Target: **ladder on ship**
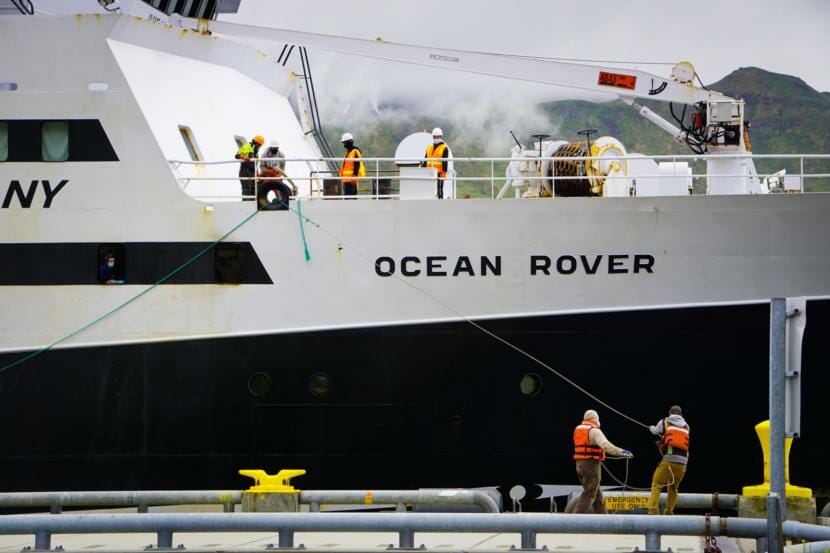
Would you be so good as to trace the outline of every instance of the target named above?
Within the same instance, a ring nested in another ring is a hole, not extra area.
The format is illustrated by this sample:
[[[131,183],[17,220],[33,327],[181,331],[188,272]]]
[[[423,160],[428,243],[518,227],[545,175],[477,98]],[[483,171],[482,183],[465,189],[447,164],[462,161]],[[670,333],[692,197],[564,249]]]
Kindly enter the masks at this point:
[[[0,15],[14,15],[18,14],[30,15],[34,15],[34,7],[31,0],[0,0]]]
[[[218,13],[236,13],[241,0],[144,0],[144,2],[164,13],[168,15],[177,13],[185,17],[208,19],[215,19]]]

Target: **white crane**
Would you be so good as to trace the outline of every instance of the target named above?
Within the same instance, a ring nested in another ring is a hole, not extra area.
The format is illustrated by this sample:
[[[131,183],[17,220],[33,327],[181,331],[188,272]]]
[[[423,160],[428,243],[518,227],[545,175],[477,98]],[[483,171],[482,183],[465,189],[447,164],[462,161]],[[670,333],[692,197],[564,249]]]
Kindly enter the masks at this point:
[[[550,59],[492,53],[436,48],[388,42],[381,39],[369,40],[209,20],[198,20],[172,15],[169,23],[201,32],[273,41],[284,44],[292,44],[345,54],[560,86],[590,91],[614,94],[679,142],[687,144],[695,153],[717,155],[732,154],[747,154],[744,114],[744,102],[693,84],[697,77],[694,67],[689,62],[680,62],[673,69],[671,77],[667,78],[641,71],[574,63]],[[719,189],[724,193],[762,192],[751,157],[707,158],[707,170],[710,190]],[[682,105],[684,117],[676,117],[679,128],[648,108],[637,104],[636,99],[648,99]],[[687,106],[693,106],[691,123],[685,124]],[[745,176],[736,180],[735,175]]]

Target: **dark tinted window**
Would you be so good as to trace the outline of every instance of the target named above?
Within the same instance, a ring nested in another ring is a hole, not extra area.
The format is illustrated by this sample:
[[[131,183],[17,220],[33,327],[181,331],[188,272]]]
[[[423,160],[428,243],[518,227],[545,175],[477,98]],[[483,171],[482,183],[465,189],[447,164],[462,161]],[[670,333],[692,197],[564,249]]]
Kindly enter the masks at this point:
[[[215,248],[215,256],[216,278],[217,283],[234,284],[240,284],[243,280],[245,256],[245,249],[243,244],[229,243],[218,243]]]
[[[60,161],[115,161],[119,160],[99,120],[58,120],[54,121],[34,120],[1,120],[0,126],[6,126],[7,144],[7,161],[23,162]],[[65,154],[65,160],[54,156],[54,152]],[[67,151],[62,151],[63,146],[69,147]],[[62,144],[61,140],[68,141],[68,144]],[[47,154],[47,145],[51,153]]]

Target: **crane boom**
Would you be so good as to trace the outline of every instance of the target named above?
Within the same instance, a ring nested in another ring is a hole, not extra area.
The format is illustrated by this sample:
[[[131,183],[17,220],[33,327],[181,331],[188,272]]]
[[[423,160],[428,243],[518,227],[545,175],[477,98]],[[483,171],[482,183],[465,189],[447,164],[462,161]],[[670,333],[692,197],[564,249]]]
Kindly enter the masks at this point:
[[[481,52],[435,48],[375,40],[361,39],[209,20],[198,20],[190,18],[171,18],[171,23],[207,32],[293,44],[345,54],[513,79],[612,94],[625,98],[643,98],[685,104],[696,104],[702,102],[727,102],[733,99],[719,93],[676,82],[669,79],[638,70],[612,68],[547,59]]]

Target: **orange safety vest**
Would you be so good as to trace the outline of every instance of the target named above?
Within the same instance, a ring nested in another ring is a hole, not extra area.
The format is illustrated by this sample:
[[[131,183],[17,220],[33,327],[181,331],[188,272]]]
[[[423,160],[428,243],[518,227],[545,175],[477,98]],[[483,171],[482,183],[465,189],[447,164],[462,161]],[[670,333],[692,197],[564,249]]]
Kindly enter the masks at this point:
[[[366,177],[365,163],[358,161],[356,162],[353,160],[362,158],[359,148],[355,147],[347,153],[341,166],[339,174],[342,183],[347,184],[357,184],[358,180],[354,179],[344,178],[345,177],[351,177],[355,176],[355,164],[357,163],[358,166],[357,177]]]
[[[605,451],[601,448],[591,443],[589,436],[590,431],[594,428],[598,428],[598,426],[594,421],[583,420],[581,424],[576,427],[573,435],[575,451],[573,459],[577,460],[590,459],[604,460],[606,456]]]
[[[690,438],[689,435],[690,433],[688,425],[685,427],[671,426],[666,418],[663,422],[664,428],[663,436],[660,442],[660,448],[664,455],[668,454],[677,455],[688,456]]]
[[[440,178],[444,178],[447,172],[443,170],[444,154],[447,148],[446,144],[443,142],[437,145],[431,143],[426,150],[426,158],[438,160],[436,161],[429,161],[426,163],[426,167],[432,167],[436,169]]]

